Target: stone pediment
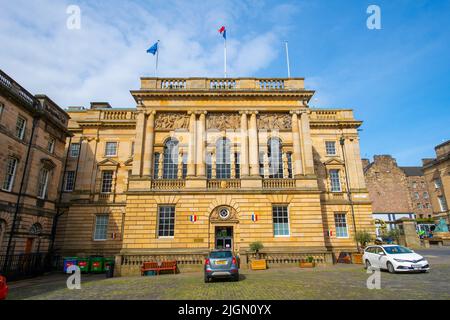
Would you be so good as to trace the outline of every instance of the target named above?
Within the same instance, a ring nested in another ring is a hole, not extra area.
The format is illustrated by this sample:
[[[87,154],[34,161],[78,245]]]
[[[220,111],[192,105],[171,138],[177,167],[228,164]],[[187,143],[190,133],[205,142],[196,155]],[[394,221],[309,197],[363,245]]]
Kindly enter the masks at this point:
[[[325,167],[326,166],[335,165],[344,165],[344,162],[338,158],[333,158],[331,159],[330,159],[324,162]]]
[[[124,166],[132,166],[133,164],[133,158],[131,158],[127,160],[124,164]]]
[[[41,158],[41,162],[45,168],[52,169],[56,167],[56,165],[52,160],[47,158],[43,158],[42,160]]]
[[[119,166],[119,163],[116,161],[112,159],[108,159],[110,158],[106,159],[105,159],[98,163],[98,166]]]

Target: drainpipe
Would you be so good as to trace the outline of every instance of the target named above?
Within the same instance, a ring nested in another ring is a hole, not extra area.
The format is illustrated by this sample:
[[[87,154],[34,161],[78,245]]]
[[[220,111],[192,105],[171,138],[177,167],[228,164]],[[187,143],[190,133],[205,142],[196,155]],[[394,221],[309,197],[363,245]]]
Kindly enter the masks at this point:
[[[23,171],[22,176],[19,192],[18,194],[14,212],[13,221],[10,232],[4,264],[4,270],[6,271],[9,261],[9,255],[11,254],[11,250],[12,240],[14,235],[19,213],[20,207],[20,203],[24,192],[23,191],[29,162],[30,158],[33,141],[35,130],[40,116],[36,116],[33,118],[33,122],[32,129],[30,139],[28,144],[26,158]]]
[[[354,235],[356,236],[357,229],[356,227],[355,216],[354,207],[351,190],[350,187],[348,171],[347,166],[346,154],[344,149],[345,139],[342,135],[340,141],[341,148],[344,161],[344,166],[346,179],[347,193],[348,198],[351,209],[352,219],[353,223]],[[359,253],[360,251],[360,247],[358,241],[356,241],[356,246]]]
[[[54,244],[56,236],[57,225],[58,223],[59,217],[63,215],[65,213],[60,211],[61,201],[62,203],[62,198],[64,190],[65,183],[65,179],[67,171],[68,161],[71,143],[72,141],[72,137],[70,137],[68,147],[66,154],[66,156],[63,173],[62,182],[60,189],[58,203],[57,202],[57,207],[56,214],[53,220],[51,235],[51,241],[49,249],[49,253],[52,253],[54,248]],[[75,178],[74,176],[74,180],[75,182]]]

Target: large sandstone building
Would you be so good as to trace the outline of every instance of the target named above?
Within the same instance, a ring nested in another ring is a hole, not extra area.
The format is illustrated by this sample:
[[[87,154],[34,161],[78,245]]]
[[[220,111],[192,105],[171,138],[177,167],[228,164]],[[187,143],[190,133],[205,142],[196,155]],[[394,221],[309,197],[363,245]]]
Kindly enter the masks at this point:
[[[141,89],[131,92],[137,104],[137,109],[113,109],[106,103],[93,103],[90,109],[70,108],[69,130],[74,134],[69,144],[67,168],[64,176],[63,214],[58,224],[56,249],[64,255],[116,255],[118,274],[136,273],[142,261],[153,259],[177,259],[181,267],[202,266],[204,254],[215,248],[229,248],[245,257],[251,242],[261,241],[265,247],[264,252],[269,263],[294,263],[311,254],[320,262],[331,262],[334,254],[343,251],[356,251],[355,229],[374,232],[371,205],[365,183],[360,155],[358,129],[362,123],[354,119],[352,110],[336,109],[312,109],[307,105],[315,92],[304,89],[304,79],[208,79],[204,78],[172,79],[141,78]]]
[[[365,178],[372,205],[374,219],[380,219],[388,223],[388,228],[393,228],[396,220],[403,218],[430,218],[433,212],[427,183],[422,167],[402,167],[398,166],[396,161],[391,155],[375,155],[372,164],[369,160],[363,159]]]
[[[0,246],[0,256],[5,253],[14,254],[45,252],[49,249],[54,234],[53,225],[54,217],[58,214],[57,207],[59,200],[59,184],[64,165],[66,139],[69,135],[67,127],[69,117],[63,110],[47,97],[43,95],[32,95],[0,69]],[[0,265],[4,261],[0,259]]]
[[[435,147],[436,158],[432,159],[423,159],[423,166],[426,180],[428,184],[429,192],[434,212],[434,217],[436,221],[443,217],[449,225],[450,223],[450,211],[449,207],[450,195],[450,140]]]

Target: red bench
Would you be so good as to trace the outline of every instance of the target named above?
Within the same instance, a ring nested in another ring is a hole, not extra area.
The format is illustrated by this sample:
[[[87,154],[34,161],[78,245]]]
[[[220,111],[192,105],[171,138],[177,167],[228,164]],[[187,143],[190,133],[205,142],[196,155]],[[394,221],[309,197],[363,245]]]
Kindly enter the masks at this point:
[[[164,261],[160,263],[156,262],[144,262],[142,267],[141,268],[141,275],[144,275],[145,272],[150,271],[156,271],[157,275],[159,275],[160,271],[165,271],[172,270],[174,274],[176,273],[177,265],[177,261]]]

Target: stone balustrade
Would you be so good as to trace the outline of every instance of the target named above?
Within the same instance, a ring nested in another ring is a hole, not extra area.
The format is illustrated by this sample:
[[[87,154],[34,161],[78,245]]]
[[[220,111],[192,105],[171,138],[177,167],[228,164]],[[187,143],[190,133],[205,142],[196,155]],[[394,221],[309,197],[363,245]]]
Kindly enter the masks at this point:
[[[174,190],[181,189],[185,188],[185,184],[186,184],[185,180],[178,179],[174,180],[168,180],[163,179],[159,180],[153,180],[152,183],[152,189],[155,190]]]
[[[294,179],[264,179],[263,182],[263,188],[266,189],[285,189],[294,188],[296,187],[296,183]]]
[[[208,180],[207,184],[207,188],[210,189],[239,189],[241,186],[241,180],[239,179],[226,179],[222,180],[218,179],[219,180]]]
[[[104,120],[136,120],[136,112],[135,112],[128,110],[106,110],[101,112],[101,119]]]

